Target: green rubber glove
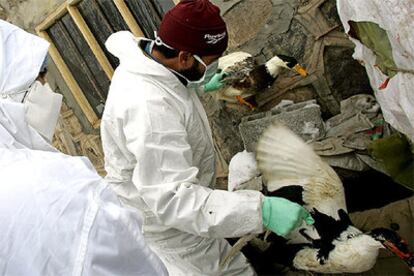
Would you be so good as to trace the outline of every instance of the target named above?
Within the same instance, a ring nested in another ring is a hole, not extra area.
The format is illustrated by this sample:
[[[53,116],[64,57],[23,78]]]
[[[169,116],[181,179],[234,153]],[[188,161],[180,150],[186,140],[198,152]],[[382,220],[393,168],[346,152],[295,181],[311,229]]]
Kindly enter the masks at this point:
[[[204,85],[204,92],[210,92],[218,90],[222,87],[223,87],[224,83],[221,81],[226,77],[226,73],[222,72],[221,73],[217,73],[213,76],[209,82]]]
[[[262,211],[263,225],[275,233],[280,236],[285,237],[291,232],[301,225],[303,220],[309,225],[313,225],[314,220],[306,209],[300,205],[283,198],[277,197],[265,197],[262,204]]]

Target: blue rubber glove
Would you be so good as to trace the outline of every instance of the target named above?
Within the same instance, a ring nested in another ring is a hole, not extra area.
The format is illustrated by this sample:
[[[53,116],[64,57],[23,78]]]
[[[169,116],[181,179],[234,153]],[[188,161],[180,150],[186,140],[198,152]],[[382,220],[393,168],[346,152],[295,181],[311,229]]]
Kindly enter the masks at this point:
[[[209,82],[204,85],[204,92],[210,92],[218,90],[223,87],[224,83],[221,81],[226,77],[226,73],[222,72],[221,73],[217,73],[213,76]]]
[[[298,204],[290,201],[286,199],[278,197],[265,197],[262,204],[262,211],[263,225],[270,230],[280,236],[285,237],[291,232],[301,225],[303,220],[309,225],[313,225],[314,221],[309,212],[305,208]]]

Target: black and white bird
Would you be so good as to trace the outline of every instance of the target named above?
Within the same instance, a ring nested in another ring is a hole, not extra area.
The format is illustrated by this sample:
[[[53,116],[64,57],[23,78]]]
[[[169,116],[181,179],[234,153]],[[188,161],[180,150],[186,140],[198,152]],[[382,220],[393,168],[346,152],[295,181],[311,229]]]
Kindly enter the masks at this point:
[[[386,248],[406,262],[414,273],[414,258],[407,245],[395,231],[383,228],[375,229],[365,233],[353,226],[347,212],[344,190],[342,183],[334,170],[317,155],[310,146],[285,126],[278,124],[272,124],[263,134],[258,143],[257,152],[258,169],[262,172],[268,195],[273,196],[283,197],[302,205],[310,211],[315,221],[313,227],[304,224],[285,239],[280,237],[270,238],[270,245],[261,254],[258,258],[270,260],[288,265],[296,269],[322,273],[359,273],[371,269],[375,264],[380,248]],[[254,237],[243,237],[234,247],[238,250]]]
[[[225,86],[214,94],[216,99],[234,103],[238,102],[246,105],[253,109],[255,107],[245,99],[252,96],[266,88],[271,86],[282,70],[286,69],[295,71],[303,77],[307,76],[306,70],[300,66],[295,58],[283,55],[277,55],[272,58],[263,64],[258,64],[254,57],[248,53],[242,52],[234,52],[219,59],[218,71],[226,73],[226,76],[223,80]]]
[[[323,273],[358,273],[371,269],[375,264],[380,248],[387,248],[406,262],[412,271],[414,271],[414,258],[407,245],[395,231],[383,228],[375,229],[365,233],[353,226],[347,212],[344,190],[342,183],[335,171],[317,155],[309,145],[286,127],[279,124],[273,124],[265,131],[258,144],[257,153],[258,167],[267,183],[267,189],[272,195],[284,197],[303,205],[311,212],[316,224],[312,226],[304,225],[289,237],[289,243],[303,245],[294,247],[296,251],[291,260],[293,266],[297,269]]]

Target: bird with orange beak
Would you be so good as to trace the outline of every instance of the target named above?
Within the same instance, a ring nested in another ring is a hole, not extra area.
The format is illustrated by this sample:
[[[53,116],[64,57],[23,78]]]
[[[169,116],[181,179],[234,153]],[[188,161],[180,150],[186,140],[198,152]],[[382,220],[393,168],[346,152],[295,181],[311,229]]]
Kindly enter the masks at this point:
[[[252,111],[255,107],[248,99],[259,93],[273,84],[283,70],[292,70],[304,78],[308,75],[307,71],[302,67],[294,57],[279,54],[274,56],[265,63],[259,64],[249,53],[241,52],[235,52],[219,58],[218,75],[222,77],[221,81],[222,85],[213,96],[218,100],[223,100],[232,103],[238,103],[248,106]]]

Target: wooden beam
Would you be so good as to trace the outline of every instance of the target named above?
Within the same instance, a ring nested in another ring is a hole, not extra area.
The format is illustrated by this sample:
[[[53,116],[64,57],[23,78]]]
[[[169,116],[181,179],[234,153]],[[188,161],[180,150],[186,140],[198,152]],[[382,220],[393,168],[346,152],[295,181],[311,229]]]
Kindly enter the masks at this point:
[[[111,81],[114,71],[114,70],[107,57],[95,38],[87,24],[83,18],[79,10],[76,6],[68,5],[67,10],[85,39],[102,68]]]
[[[75,5],[82,1],[83,0],[67,0],[67,5]]]
[[[101,119],[97,120],[93,125],[94,130],[95,129],[99,129],[101,124]]]
[[[130,29],[133,34],[137,37],[143,37],[145,36],[143,32],[136,21],[127,5],[124,0],[114,0],[114,3],[118,9],[121,14],[121,15]]]
[[[87,100],[82,90],[68,67],[62,57],[52,40],[46,31],[40,31],[38,34],[50,43],[49,53],[61,74],[66,83],[71,91],[75,99],[78,103],[84,113],[86,117],[93,127],[95,127],[99,124],[99,120],[96,114]]]
[[[43,22],[36,27],[36,32],[39,34],[41,32],[46,30],[51,26],[59,19],[64,16],[67,12],[66,7],[67,3],[65,1],[63,4],[59,6],[57,10],[56,10],[46,18],[45,19]]]

